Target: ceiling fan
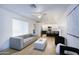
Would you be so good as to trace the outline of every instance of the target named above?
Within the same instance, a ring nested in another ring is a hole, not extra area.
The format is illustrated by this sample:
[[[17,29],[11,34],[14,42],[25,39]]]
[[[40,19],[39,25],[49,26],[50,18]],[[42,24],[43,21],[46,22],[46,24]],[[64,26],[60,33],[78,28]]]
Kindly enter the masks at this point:
[[[48,11],[43,9],[41,11],[35,12],[37,11],[32,12],[32,17],[33,15],[36,19],[40,19],[35,21],[38,23],[40,23],[42,18],[44,18],[42,17],[48,14],[44,11]],[[37,8],[38,10],[39,6],[35,4],[31,4],[30,7],[33,8]]]
[[[30,7],[32,8],[36,8],[38,7],[34,4],[31,4]]]

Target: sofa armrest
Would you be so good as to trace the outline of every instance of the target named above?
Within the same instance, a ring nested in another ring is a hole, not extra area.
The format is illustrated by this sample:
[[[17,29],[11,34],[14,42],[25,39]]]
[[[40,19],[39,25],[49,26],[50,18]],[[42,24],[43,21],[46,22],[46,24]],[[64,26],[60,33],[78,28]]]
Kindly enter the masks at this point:
[[[79,56],[79,49],[72,47],[66,46],[62,46],[61,44],[60,49],[60,54],[63,55],[67,55],[63,52],[68,51],[73,52],[78,54]]]
[[[21,38],[11,37],[10,40],[10,48],[17,49],[17,50],[21,50],[23,47],[23,39]]]

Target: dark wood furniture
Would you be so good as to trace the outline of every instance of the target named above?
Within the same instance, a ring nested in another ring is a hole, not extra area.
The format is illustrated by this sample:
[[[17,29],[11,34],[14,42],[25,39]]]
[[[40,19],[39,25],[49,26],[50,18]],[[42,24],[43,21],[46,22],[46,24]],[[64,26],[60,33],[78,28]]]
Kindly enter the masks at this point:
[[[59,36],[59,31],[50,31],[52,32],[47,32],[47,36]]]
[[[55,45],[59,44],[57,43],[65,44],[65,40],[66,41],[64,37],[60,36],[55,36]]]
[[[47,34],[47,31],[41,31],[41,37],[43,34]]]
[[[79,56],[79,49],[73,47],[65,46],[60,45],[60,55],[68,55],[68,54],[64,52],[66,51],[71,51],[77,53]]]
[[[41,37],[44,33],[45,34],[48,36],[53,36],[51,37],[55,36],[59,36],[59,31],[41,31]]]

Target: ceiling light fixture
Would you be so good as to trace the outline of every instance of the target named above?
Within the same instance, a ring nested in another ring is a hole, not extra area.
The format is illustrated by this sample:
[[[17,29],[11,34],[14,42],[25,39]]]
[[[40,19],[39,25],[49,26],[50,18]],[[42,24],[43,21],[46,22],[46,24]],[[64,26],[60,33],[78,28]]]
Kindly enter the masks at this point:
[[[41,15],[39,15],[38,18],[41,18]]]

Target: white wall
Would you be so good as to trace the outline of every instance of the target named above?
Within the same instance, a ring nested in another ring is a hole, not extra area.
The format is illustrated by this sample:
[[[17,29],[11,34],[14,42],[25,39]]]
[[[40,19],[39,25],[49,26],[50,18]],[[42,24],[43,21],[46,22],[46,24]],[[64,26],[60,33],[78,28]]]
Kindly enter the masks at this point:
[[[61,36],[66,37],[66,32],[67,34],[66,30],[67,32],[67,24],[66,17],[64,15],[61,20],[60,18],[60,22],[58,24],[59,28],[61,32]]]
[[[53,31],[57,31],[58,29],[58,25],[56,24],[41,24],[42,29],[44,30],[48,30],[48,27],[51,26],[52,30]]]
[[[79,25],[79,6],[69,15],[68,15],[73,9],[73,8],[77,6],[78,5],[72,5],[70,6],[69,6],[68,10],[67,10],[61,19],[59,25],[62,30],[62,36],[64,36],[67,40],[67,45],[73,47],[78,48],[79,50],[79,38],[77,38],[67,34],[68,33],[72,34],[73,35],[79,36],[79,27],[78,29]]]
[[[41,23],[36,23],[36,29],[35,29],[36,31],[36,35],[40,36],[41,34]]]
[[[68,35],[68,33],[74,35],[79,36],[79,27],[78,29],[79,25],[79,6],[69,15],[68,15],[73,9],[74,8],[78,5],[71,5],[65,13],[62,19],[65,20],[62,22],[65,22],[60,24],[64,24],[63,28],[61,25],[61,27],[63,30],[63,34],[64,36],[67,40],[67,45],[73,47],[78,48],[79,50],[79,38],[74,37],[70,35]]]
[[[33,34],[34,24],[37,24],[34,22],[33,24],[32,20],[29,24],[29,33],[32,34]]]
[[[12,19],[15,18],[23,20],[29,22],[30,26],[29,24],[29,30],[30,28],[29,33],[32,33],[32,30],[33,26],[32,26],[34,22],[34,21],[29,20],[31,19],[25,18],[17,14],[7,10],[1,8],[1,5],[0,7],[0,51],[4,49],[9,48],[9,39],[12,35]]]
[[[61,36],[65,37],[66,39],[67,37],[67,26],[69,26],[67,23],[67,16],[73,9],[76,5],[77,4],[71,4],[67,9],[63,16],[58,20],[60,21],[57,21],[57,23],[59,27],[61,30]]]
[[[79,5],[71,14],[67,16],[67,33],[74,35],[79,36]],[[67,35],[67,40],[68,46],[72,46],[73,47],[79,48],[79,38],[74,37],[70,35]]]
[[[11,35],[11,18],[9,14],[8,15],[6,11],[5,13],[5,11],[0,9],[0,30],[1,28],[0,33],[0,50],[2,50],[9,47],[9,38]]]

